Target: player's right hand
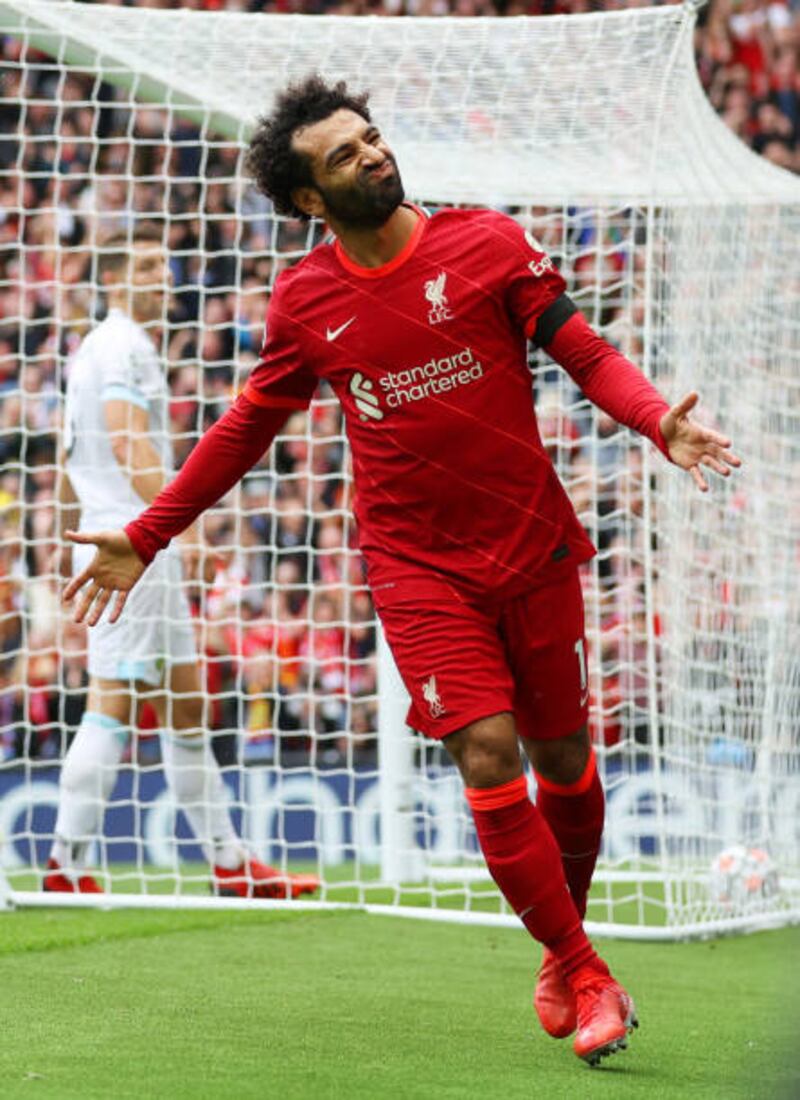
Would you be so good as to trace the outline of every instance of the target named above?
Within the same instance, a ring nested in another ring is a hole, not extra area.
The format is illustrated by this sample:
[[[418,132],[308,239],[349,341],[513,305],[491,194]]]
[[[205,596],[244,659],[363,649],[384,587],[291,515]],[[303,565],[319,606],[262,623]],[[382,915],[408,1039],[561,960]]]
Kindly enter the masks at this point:
[[[94,557],[87,567],[70,581],[63,593],[63,602],[70,602],[77,594],[82,593],[74,614],[74,622],[86,621],[90,627],[96,625],[110,600],[116,596],[109,623],[116,622],[124,607],[129,592],[144,572],[146,567],[137,554],[123,529],[96,533],[65,532],[65,537],[73,543],[94,545],[98,548]]]

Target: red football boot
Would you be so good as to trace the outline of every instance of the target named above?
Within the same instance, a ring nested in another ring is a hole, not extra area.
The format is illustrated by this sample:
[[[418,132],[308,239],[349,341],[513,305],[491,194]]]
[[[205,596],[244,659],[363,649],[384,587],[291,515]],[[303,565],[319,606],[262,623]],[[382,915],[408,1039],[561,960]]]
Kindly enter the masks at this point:
[[[559,964],[554,954],[545,947],[534,995],[534,1007],[544,1030],[554,1038],[565,1038],[575,1031],[577,1024],[577,1011],[575,994],[563,975]]]
[[[214,867],[214,883],[212,889],[220,897],[232,897],[270,899],[296,898],[304,894],[314,893],[320,886],[320,880],[314,875],[284,873],[249,856],[239,868],[232,870],[223,868],[218,866]]]
[[[591,1066],[597,1066],[604,1057],[626,1048],[628,1033],[638,1026],[633,999],[611,976],[604,964],[591,964],[580,969],[571,979],[577,1002],[577,1022],[578,1030],[574,1042],[574,1052]]]
[[[74,879],[65,874],[56,861],[51,858],[47,864],[47,868],[50,873],[44,877],[42,887],[45,892],[100,894],[104,892],[98,882],[90,875],[84,874]]]

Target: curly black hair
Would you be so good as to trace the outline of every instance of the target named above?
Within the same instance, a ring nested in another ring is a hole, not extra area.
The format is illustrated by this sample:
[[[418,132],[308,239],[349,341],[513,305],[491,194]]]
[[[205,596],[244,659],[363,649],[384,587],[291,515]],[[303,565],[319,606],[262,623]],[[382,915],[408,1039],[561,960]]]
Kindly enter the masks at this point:
[[[372,119],[367,105],[369,93],[351,94],[343,80],[329,86],[320,75],[315,73],[296,83],[289,85],[278,97],[271,115],[259,117],[250,142],[245,164],[246,171],[254,180],[259,190],[271,199],[278,213],[311,220],[293,201],[290,193],[298,187],[314,185],[309,159],[292,149],[292,137],[296,130],[323,120],[341,108],[353,111],[369,123]]]

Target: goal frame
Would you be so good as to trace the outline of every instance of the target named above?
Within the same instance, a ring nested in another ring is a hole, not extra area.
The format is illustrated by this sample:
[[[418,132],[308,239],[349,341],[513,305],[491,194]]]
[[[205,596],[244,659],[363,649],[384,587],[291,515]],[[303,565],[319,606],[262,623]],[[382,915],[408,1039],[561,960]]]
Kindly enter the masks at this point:
[[[102,43],[102,39],[57,29],[38,17],[41,9],[34,3],[26,13],[21,3],[0,0],[0,21],[9,34],[15,27],[30,45],[66,64],[102,73],[104,80],[123,88],[142,101],[170,107],[174,114],[201,125],[206,135],[218,133],[231,141],[244,142],[249,131],[246,119],[226,109],[222,97],[212,94],[205,103],[180,76],[165,80],[142,63],[135,50]],[[415,750],[405,727],[406,694],[383,637],[378,646],[380,698],[379,720],[381,856],[381,881],[396,887],[425,875],[445,881],[450,871],[430,866],[415,839]],[[655,95],[658,125],[642,170],[640,193],[629,196],[646,214],[644,373],[658,381],[652,360],[655,337],[657,222],[666,203],[683,201],[670,190],[676,183],[663,168],[659,128],[667,108],[671,79],[690,41],[698,3],[685,4],[681,32],[675,37],[670,57],[666,60]],[[760,912],[706,921],[687,921],[656,927],[586,922],[593,933],[649,939],[667,939],[773,927],[800,920],[799,900],[778,912]],[[658,753],[662,717],[659,710],[657,658],[655,575],[652,540],[646,538],[644,579],[647,623],[648,713],[653,784],[657,792],[664,777]],[[58,897],[10,890],[0,872],[0,907],[98,904],[109,907],[183,905],[239,908],[238,901],[173,897],[109,895],[97,901],[80,897]],[[513,927],[518,925],[513,915],[363,904],[367,911],[466,921]],[[753,168],[764,194],[747,196],[733,180],[736,202],[800,202],[800,195],[769,166]],[[607,870],[601,876],[604,882],[658,882],[664,886],[669,908],[672,888],[680,879],[673,879],[669,861],[662,851],[657,869]],[[661,491],[648,448],[642,448],[644,527],[649,532],[653,527],[654,494]],[[668,794],[658,792],[655,801],[656,830],[666,837],[668,826],[663,816]],[[559,176],[546,179],[541,195],[543,203],[554,203]],[[769,773],[770,743],[759,748],[758,774]],[[734,138],[717,130],[720,162]],[[338,902],[292,903],[293,908],[340,907]],[[762,802],[769,802],[769,777],[762,781]],[[624,12],[590,18],[620,20]],[[454,202],[468,202],[470,197],[457,193]],[[594,201],[609,202],[609,195],[598,194]],[[300,21],[318,17],[288,17]],[[575,202],[587,196],[574,194]]]

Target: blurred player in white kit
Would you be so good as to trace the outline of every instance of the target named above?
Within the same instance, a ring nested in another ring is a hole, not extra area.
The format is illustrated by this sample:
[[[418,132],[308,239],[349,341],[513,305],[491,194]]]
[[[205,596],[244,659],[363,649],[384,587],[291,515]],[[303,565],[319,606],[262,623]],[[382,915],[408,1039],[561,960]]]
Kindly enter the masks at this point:
[[[43,886],[45,891],[99,893],[103,890],[85,866],[90,845],[98,833],[143,692],[155,708],[162,732],[162,754],[168,782],[213,870],[212,890],[225,897],[294,897],[316,890],[320,882],[312,875],[287,875],[250,857],[236,833],[228,811],[225,786],[204,725],[203,694],[189,603],[183,588],[182,556],[190,574],[203,567],[198,530],[193,526],[182,537],[182,547],[160,556],[147,571],[131,600],[130,612],[121,623],[100,623],[88,637],[89,690],[85,713],[62,766],[55,837]],[[172,474],[167,385],[152,333],[162,324],[169,274],[160,228],[141,224],[131,239],[121,233],[106,241],[99,259],[100,279],[108,298],[108,316],[85,338],[72,363],[68,380],[58,493],[60,534],[79,523],[82,530],[123,526],[151,502]],[[59,571],[71,576],[73,551],[68,543],[60,550]],[[91,546],[79,546],[74,550],[76,571],[80,571],[93,555]]]

